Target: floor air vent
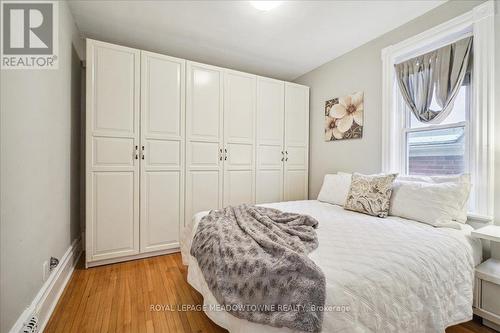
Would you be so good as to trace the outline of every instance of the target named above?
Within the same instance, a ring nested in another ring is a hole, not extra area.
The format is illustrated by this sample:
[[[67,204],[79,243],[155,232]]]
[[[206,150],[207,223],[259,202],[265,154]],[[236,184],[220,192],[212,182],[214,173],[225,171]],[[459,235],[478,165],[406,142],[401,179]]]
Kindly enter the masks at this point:
[[[36,316],[32,316],[24,325],[21,331],[21,333],[35,333],[39,332],[38,325],[38,317]]]

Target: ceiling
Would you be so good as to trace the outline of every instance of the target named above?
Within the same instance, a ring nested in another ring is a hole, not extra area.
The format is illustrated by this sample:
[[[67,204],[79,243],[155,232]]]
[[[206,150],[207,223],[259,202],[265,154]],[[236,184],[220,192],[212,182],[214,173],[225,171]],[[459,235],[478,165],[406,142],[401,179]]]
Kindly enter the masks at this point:
[[[258,10],[247,1],[69,1],[69,5],[79,30],[87,37],[224,67],[285,80],[291,80],[419,16],[444,2],[430,0],[412,1],[283,1],[278,7],[266,12]]]

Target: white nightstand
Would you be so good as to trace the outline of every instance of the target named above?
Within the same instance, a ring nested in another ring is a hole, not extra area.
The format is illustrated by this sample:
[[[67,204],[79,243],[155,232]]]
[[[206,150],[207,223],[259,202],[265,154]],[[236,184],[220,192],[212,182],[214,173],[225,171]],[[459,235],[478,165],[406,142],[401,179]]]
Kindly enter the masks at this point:
[[[476,267],[475,272],[476,279],[475,284],[475,291],[474,314],[483,318],[483,324],[500,331],[500,260],[491,258]],[[471,236],[475,238],[483,239],[495,242],[500,242],[500,226],[492,225],[491,225],[472,231]]]

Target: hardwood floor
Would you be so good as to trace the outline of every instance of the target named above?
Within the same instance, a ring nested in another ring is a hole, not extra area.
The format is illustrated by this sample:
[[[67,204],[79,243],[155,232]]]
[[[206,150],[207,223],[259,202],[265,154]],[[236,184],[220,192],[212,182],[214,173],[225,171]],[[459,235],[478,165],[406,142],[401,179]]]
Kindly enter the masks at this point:
[[[182,265],[181,257],[179,253],[87,269],[85,269],[82,260],[75,270],[46,327],[44,332],[176,332],[227,332],[215,324],[201,311],[176,311],[175,304],[197,305],[202,304],[202,297],[186,281],[187,268]],[[474,321],[448,328],[445,333],[490,333],[495,332]],[[162,305],[164,309],[151,309]]]
[[[481,325],[479,317],[475,317],[473,321],[468,322],[458,325],[450,327],[446,329],[446,333],[495,333],[496,331],[489,328],[485,326]]]
[[[166,305],[185,304],[194,305],[203,303],[201,295],[188,285],[186,281],[187,270],[182,264],[180,254],[174,254],[92,268],[85,270],[82,261],[75,271],[54,312],[44,332],[191,332],[227,332],[215,324],[201,311],[152,311],[149,307],[157,305]]]

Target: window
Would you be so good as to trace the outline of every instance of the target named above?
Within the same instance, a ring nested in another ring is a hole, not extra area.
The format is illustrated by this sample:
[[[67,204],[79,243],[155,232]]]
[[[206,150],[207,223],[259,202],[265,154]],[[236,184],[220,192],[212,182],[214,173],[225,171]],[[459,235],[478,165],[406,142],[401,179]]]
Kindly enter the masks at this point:
[[[469,73],[456,98],[451,113],[438,125],[429,125],[418,121],[409,108],[408,109],[402,100],[398,103],[403,108],[402,112],[406,114],[405,124],[402,136],[405,148],[404,152],[406,157],[404,163],[404,173],[411,175],[445,175],[466,173],[470,171],[470,167],[468,151],[469,137],[469,119],[471,104],[471,81]],[[431,104],[431,109],[436,110],[440,109],[437,103],[434,99]],[[399,98],[403,97],[398,94]]]
[[[493,1],[486,1],[470,11],[410,38],[389,46],[382,50],[382,171],[404,174],[434,175],[464,173],[470,173],[472,186],[469,201],[469,217],[477,221],[491,221],[494,210],[494,125],[493,120],[495,115],[494,108],[494,67],[494,20],[495,10]],[[395,66],[415,57],[455,42],[468,36],[473,38],[473,69],[462,85],[450,114],[438,124],[428,124],[419,122],[406,107],[397,87],[399,80]]]

